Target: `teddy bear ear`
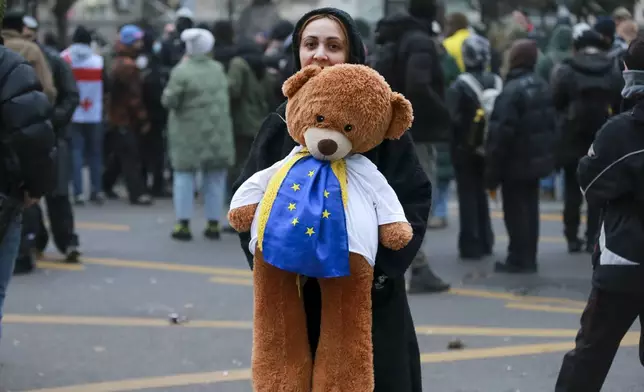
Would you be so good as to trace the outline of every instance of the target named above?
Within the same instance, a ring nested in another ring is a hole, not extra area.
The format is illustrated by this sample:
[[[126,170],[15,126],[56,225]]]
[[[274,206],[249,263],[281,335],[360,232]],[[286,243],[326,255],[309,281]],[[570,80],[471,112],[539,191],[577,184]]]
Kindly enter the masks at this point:
[[[296,73],[285,81],[282,87],[282,91],[286,98],[290,98],[294,96],[309,80],[319,74],[322,70],[322,68],[316,65],[311,65],[304,68]]]
[[[391,96],[392,118],[387,132],[385,136],[388,139],[398,139],[411,127],[413,119],[413,112],[411,103],[403,95],[394,92]]]

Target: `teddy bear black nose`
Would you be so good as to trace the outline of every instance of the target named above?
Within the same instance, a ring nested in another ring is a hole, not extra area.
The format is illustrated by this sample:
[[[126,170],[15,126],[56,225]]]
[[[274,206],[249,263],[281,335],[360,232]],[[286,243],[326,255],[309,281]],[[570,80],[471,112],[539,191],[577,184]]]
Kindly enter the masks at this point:
[[[334,140],[330,139],[324,139],[318,142],[318,149],[320,153],[327,156],[332,155],[337,151],[338,147],[337,143]]]

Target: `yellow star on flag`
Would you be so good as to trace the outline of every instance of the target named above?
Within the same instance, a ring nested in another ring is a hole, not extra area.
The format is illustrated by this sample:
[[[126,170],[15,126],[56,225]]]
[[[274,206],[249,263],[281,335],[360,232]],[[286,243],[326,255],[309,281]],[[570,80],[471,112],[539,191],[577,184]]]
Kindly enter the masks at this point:
[[[289,203],[288,209],[290,210],[288,211],[292,211],[296,209],[296,203]]]
[[[327,198],[328,198],[328,197],[330,193],[326,190],[324,190],[324,197]]]
[[[300,189],[300,185],[296,183],[294,183],[291,188],[292,189],[295,191],[301,190]]]
[[[314,171],[309,171],[308,174],[309,177],[312,177],[314,175]]]
[[[315,234],[314,230],[311,226],[311,228],[307,228],[307,230],[305,234],[310,236],[308,237],[310,237],[314,234]]]
[[[297,217],[293,219],[291,223],[292,223],[293,226],[296,226],[299,222],[298,218]]]
[[[324,209],[326,210],[322,212],[324,213],[322,214],[323,218],[327,218],[328,219],[331,214],[327,211],[329,210]]]

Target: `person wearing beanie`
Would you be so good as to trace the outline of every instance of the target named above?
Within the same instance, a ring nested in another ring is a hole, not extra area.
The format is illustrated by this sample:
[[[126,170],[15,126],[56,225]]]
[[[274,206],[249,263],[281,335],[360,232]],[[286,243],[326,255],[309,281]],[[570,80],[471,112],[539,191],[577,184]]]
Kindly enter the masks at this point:
[[[535,73],[538,52],[537,43],[531,39],[519,39],[511,46],[508,57],[509,69],[503,90],[496,99],[490,119],[485,147],[485,181],[487,190],[494,192],[501,187],[505,225],[509,238],[508,253],[505,260],[495,263],[495,272],[506,273],[536,273],[539,232],[539,180],[551,173],[555,166],[555,156],[553,151],[557,138],[555,111],[548,83]]]
[[[148,206],[153,203],[142,177],[141,136],[150,132],[151,125],[146,108],[143,102],[141,73],[136,60],[142,51],[144,34],[142,29],[134,25],[125,25],[119,31],[119,40],[115,46],[116,56],[112,61],[109,79],[108,109],[107,114],[110,124],[118,130],[114,135],[116,160],[124,177],[130,204],[140,206]],[[115,167],[110,166],[103,174],[103,188],[110,194],[119,174]]]
[[[51,126],[50,119],[51,106],[46,95],[42,93],[42,88],[35,70],[24,57],[8,46],[0,45],[0,94],[3,98],[0,107],[2,114],[0,121],[0,136],[5,141],[3,151],[0,157],[0,194],[3,200],[0,215],[0,321],[3,315],[3,307],[7,292],[14,270],[14,264],[18,255],[21,239],[22,210],[36,204],[46,194],[54,191],[56,179],[55,167],[56,163],[55,135]],[[0,20],[2,22],[6,4],[5,0],[0,0]],[[17,35],[10,34],[10,40],[17,41]]]
[[[493,252],[494,239],[487,195],[484,180],[484,158],[479,151],[483,148],[486,121],[481,116],[482,104],[478,95],[479,90],[494,90],[497,94],[501,92],[503,84],[501,79],[488,71],[491,59],[490,44],[486,38],[476,35],[471,35],[463,41],[461,58],[465,67],[465,73],[461,74],[449,88],[446,94],[447,104],[452,120],[451,151],[457,185],[457,195],[459,203],[459,230],[458,243],[459,257],[466,260],[480,260]]]
[[[432,184],[436,184],[437,166],[437,155],[435,144],[449,142],[450,118],[444,99],[445,86],[439,53],[432,26],[436,13],[434,0],[413,0],[408,7],[409,14],[397,14],[383,18],[378,22],[376,30],[376,43],[379,47],[372,67],[381,74],[395,91],[399,92],[409,99],[414,109],[414,122],[409,131],[414,140],[416,152],[424,171],[428,176]],[[414,259],[411,268],[409,287],[409,293],[433,293],[446,291],[451,286],[435,275],[431,269],[423,246]]]
[[[632,109],[617,115],[601,126],[590,146],[579,162],[577,170],[578,185],[588,204],[600,206],[600,239],[592,254],[592,288],[580,321],[581,326],[575,338],[575,348],[564,355],[554,392],[596,392],[601,390],[623,338],[638,317],[642,320],[644,305],[644,253],[641,244],[644,240],[644,232],[642,202],[644,198],[644,115],[644,41],[637,37],[630,45],[624,58],[625,68],[623,75],[625,86],[621,93],[622,98],[635,101]],[[644,363],[644,333],[640,332],[639,362]],[[606,390],[614,390],[614,385]]]
[[[29,38],[42,50],[46,57],[53,76],[53,80],[57,93],[51,116],[51,121],[56,135],[58,152],[57,157],[57,185],[55,190],[45,196],[51,231],[55,244],[60,252],[65,255],[66,262],[77,262],[80,255],[79,246],[79,240],[74,227],[74,216],[69,195],[70,171],[72,154],[69,147],[69,125],[80,101],[77,83],[71,66],[64,60],[56,49],[41,44],[37,41],[39,24],[35,18],[28,16],[24,18],[25,22],[24,37]],[[19,258],[16,262],[16,269],[28,270],[34,265],[33,258],[34,249],[42,255],[49,241],[49,235],[44,223],[43,212],[39,204],[26,208],[23,214],[23,241]]]
[[[226,72],[221,64],[211,58],[215,39],[209,30],[195,28],[184,30],[180,38],[185,42],[186,56],[173,70],[162,96],[162,104],[169,110],[168,129],[168,148],[173,174],[173,197],[177,222],[170,236],[177,240],[187,241],[193,239],[189,223],[193,218],[195,179],[195,173],[201,171],[203,178],[203,193],[207,225],[203,233],[206,238],[216,240],[220,238],[222,218],[227,191],[226,187],[228,170],[235,164],[235,148],[230,110],[229,87]]]
[[[55,102],[57,92],[54,85],[51,70],[43,53],[37,45],[23,37],[24,21],[25,13],[21,11],[6,11],[3,20],[3,25],[0,33],[4,41],[4,46],[17,52],[27,60],[34,68],[45,93],[52,104]]]
[[[561,139],[557,146],[557,167],[563,169],[564,179],[564,206],[563,217],[564,235],[568,245],[568,252],[575,253],[585,250],[591,253],[596,243],[599,226],[599,207],[588,203],[585,238],[578,238],[580,223],[580,211],[583,200],[576,178],[576,170],[579,159],[585,155],[592,142],[595,134],[610,116],[619,111],[621,100],[620,92],[623,84],[618,65],[606,52],[610,47],[600,34],[585,24],[580,24],[573,27],[573,56],[563,60],[552,72],[551,85],[555,107],[558,114],[558,123]]]

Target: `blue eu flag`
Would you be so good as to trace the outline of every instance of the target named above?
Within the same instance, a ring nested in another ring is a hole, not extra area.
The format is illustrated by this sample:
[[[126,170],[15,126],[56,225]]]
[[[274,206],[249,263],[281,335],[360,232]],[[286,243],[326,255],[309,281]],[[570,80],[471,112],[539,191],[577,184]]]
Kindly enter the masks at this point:
[[[348,238],[342,191],[340,181],[332,169],[332,162],[321,161],[309,155],[298,160],[284,177],[272,206],[264,231],[262,245],[264,260],[277,268],[310,277],[321,278],[349,276],[349,259]]]

